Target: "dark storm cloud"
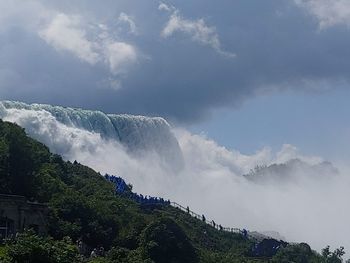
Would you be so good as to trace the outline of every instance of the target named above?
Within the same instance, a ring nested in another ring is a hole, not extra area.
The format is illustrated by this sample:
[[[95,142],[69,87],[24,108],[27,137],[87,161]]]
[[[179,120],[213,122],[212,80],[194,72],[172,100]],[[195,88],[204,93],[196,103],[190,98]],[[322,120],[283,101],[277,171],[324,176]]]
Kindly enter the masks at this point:
[[[111,112],[125,112],[139,114],[161,115],[177,121],[194,121],[206,117],[211,109],[219,107],[237,107],[245,100],[260,93],[286,89],[300,90],[334,88],[340,81],[346,86],[349,80],[350,58],[350,34],[344,18],[337,20],[315,14],[314,4],[302,9],[303,1],[233,1],[225,0],[218,2],[198,0],[165,2],[169,7],[174,6],[177,10],[158,10],[159,1],[105,1],[101,4],[94,1],[45,1],[30,1],[13,6],[12,1],[4,0],[2,8],[9,13],[0,15],[0,92],[1,98],[88,108]],[[125,14],[124,22],[131,18],[137,29],[137,35],[131,32],[130,23],[117,23],[121,13]],[[165,38],[162,32],[174,14],[176,24]],[[321,18],[331,22],[320,28]],[[73,29],[73,37],[63,38]],[[57,14],[64,15],[57,18]]]

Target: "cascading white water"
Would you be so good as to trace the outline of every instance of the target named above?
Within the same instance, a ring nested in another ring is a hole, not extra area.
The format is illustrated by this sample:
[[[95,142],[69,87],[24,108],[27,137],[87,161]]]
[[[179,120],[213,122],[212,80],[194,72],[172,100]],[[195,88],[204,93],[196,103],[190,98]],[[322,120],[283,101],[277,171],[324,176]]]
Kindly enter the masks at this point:
[[[151,153],[156,154],[169,166],[178,168],[183,166],[183,157],[177,140],[171,131],[170,126],[165,119],[158,117],[153,117],[137,116],[125,114],[106,114],[102,112],[63,107],[44,104],[28,104],[20,102],[10,101],[2,101],[0,104],[0,118],[5,119],[11,115],[15,111],[26,111],[41,114],[47,114],[60,123],[74,129],[82,129],[99,135],[106,140],[115,140],[122,144],[130,152],[134,154],[139,155]],[[31,126],[24,123],[20,123],[27,131],[30,135],[38,139],[35,133]],[[18,122],[20,120],[13,120]]]

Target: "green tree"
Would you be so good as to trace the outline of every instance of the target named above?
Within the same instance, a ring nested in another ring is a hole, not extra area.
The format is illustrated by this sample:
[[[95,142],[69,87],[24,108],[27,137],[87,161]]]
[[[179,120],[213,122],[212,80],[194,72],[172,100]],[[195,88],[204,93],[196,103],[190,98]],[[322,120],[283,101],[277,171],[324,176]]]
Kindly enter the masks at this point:
[[[330,251],[330,247],[328,246],[322,250],[322,255],[324,262],[329,263],[339,263],[343,262],[343,260],[342,258],[345,254],[344,247],[342,247],[338,248],[333,251]]]
[[[141,245],[143,249],[145,255],[149,256],[149,258],[158,263],[171,263],[192,262],[196,262],[198,261],[196,252],[190,241],[186,235],[183,231],[174,221],[169,218],[161,218],[148,225],[144,230],[141,236]]]
[[[300,243],[302,244],[289,245],[286,247],[279,250],[276,255],[272,258],[271,262],[278,263],[311,263],[322,262],[321,256],[319,255],[315,252],[311,250],[310,246],[304,243]]]
[[[29,231],[19,235],[14,241],[11,241],[6,244],[6,252],[7,258],[9,262],[24,263],[69,263],[74,262],[78,263],[82,261],[81,260],[76,247],[72,242],[70,238],[65,238],[59,241],[56,241],[51,238],[40,237]]]

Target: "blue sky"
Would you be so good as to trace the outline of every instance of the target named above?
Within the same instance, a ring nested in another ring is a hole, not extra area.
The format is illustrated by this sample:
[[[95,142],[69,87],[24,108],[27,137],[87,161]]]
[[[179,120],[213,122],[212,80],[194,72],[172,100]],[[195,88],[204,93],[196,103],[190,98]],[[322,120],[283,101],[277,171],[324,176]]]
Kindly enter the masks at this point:
[[[284,143],[294,144],[303,151],[333,159],[348,153],[348,127],[347,123],[350,73],[350,0],[253,0],[221,1],[199,0],[188,1],[178,0],[165,1],[107,0],[100,2],[89,0],[48,0],[3,0],[0,4],[0,70],[0,97],[4,99],[51,104],[100,110],[109,113],[125,113],[163,116],[176,126],[182,126],[197,132],[203,131],[223,145],[247,152],[252,152],[266,145],[276,150]]]
[[[306,93],[284,92],[279,94],[260,96],[246,102],[237,110],[223,109],[215,111],[209,120],[189,127],[195,133],[202,133],[218,142],[220,144],[232,149],[238,149],[244,153],[251,154],[264,147],[270,147],[274,151],[279,151],[282,144],[291,144],[295,146],[302,152],[309,155],[319,155],[326,159],[334,161],[346,161],[349,154],[350,140],[350,125],[349,120],[350,110],[349,103],[350,91],[347,89],[342,88],[329,91],[316,94],[312,93]]]

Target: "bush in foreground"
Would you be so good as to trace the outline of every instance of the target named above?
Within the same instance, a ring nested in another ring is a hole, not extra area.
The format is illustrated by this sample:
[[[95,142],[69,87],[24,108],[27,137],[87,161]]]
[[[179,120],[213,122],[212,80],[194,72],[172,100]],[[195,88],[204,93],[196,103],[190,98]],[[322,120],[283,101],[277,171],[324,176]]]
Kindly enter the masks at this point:
[[[70,238],[65,238],[62,240],[57,241],[52,239],[52,238],[40,237],[36,235],[32,232],[29,231],[18,235],[17,238],[11,241],[8,241],[3,249],[3,259],[0,258],[1,262],[8,263],[13,262],[22,263],[26,262],[27,263],[33,262],[38,263],[76,263],[81,262],[81,258],[76,247],[72,242]]]

